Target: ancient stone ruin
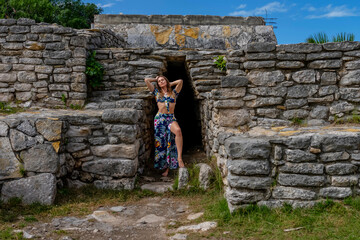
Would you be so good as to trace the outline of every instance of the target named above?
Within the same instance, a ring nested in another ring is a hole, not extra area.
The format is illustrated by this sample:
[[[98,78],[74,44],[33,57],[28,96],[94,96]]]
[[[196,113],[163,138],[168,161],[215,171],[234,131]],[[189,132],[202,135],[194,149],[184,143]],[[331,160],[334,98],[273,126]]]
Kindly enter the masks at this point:
[[[313,44],[306,43],[278,45],[272,28],[259,17],[247,17],[132,15],[100,15],[95,17],[95,28],[90,30],[76,30],[55,25],[37,23],[29,19],[0,19],[0,102],[15,102],[23,107],[31,107],[27,112],[0,116],[0,179],[1,199],[6,200],[12,197],[21,197],[26,204],[37,201],[47,204],[53,203],[57,187],[67,186],[74,187],[91,184],[99,188],[122,189],[133,189],[136,176],[142,173],[153,150],[153,118],[156,111],[154,99],[145,86],[144,78],[164,74],[172,80],[182,78],[184,82],[175,113],[183,132],[185,145],[201,143],[208,157],[216,158],[226,189],[226,197],[231,210],[252,203],[280,207],[284,202],[296,206],[311,206],[322,198],[342,199],[359,193],[360,140],[360,127],[356,125],[335,125],[334,122],[358,122],[360,95],[360,42]],[[91,88],[86,80],[85,69],[87,53],[96,49],[96,57],[106,69],[102,87]],[[215,66],[214,60],[225,55],[227,71],[222,71]],[[62,109],[66,106],[85,106],[83,110]]]

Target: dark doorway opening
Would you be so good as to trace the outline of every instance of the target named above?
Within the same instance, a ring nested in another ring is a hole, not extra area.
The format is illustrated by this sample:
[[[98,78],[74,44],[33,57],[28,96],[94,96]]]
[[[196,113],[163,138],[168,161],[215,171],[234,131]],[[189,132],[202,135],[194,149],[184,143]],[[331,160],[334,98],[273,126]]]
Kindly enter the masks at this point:
[[[203,149],[202,145],[201,126],[201,122],[199,104],[199,100],[195,99],[194,94],[193,88],[188,76],[185,64],[185,58],[172,58],[167,60],[167,71],[164,75],[168,78],[170,82],[174,81],[178,79],[183,79],[183,87],[177,100],[175,111],[175,116],[180,126],[182,131],[184,144],[183,145],[183,154],[194,150]]]

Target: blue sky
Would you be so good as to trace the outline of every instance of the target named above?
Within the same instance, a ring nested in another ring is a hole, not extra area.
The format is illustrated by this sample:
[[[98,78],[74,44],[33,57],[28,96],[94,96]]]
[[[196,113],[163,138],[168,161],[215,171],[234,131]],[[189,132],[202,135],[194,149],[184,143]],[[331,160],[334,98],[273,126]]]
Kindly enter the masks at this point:
[[[258,0],[249,1],[241,0],[184,0],[180,1],[164,0],[84,0],[84,2],[94,3],[103,8],[103,14],[141,14],[148,15],[159,14],[168,15],[172,14],[183,15],[206,15],[229,16],[259,16],[271,18],[276,18],[276,25],[275,33],[279,44],[295,43],[304,42],[306,38],[315,33],[324,32],[330,37],[341,32],[351,33],[355,34],[355,40],[360,41],[360,0],[331,0],[327,1],[323,0],[297,0],[293,1],[285,0],[272,1]]]

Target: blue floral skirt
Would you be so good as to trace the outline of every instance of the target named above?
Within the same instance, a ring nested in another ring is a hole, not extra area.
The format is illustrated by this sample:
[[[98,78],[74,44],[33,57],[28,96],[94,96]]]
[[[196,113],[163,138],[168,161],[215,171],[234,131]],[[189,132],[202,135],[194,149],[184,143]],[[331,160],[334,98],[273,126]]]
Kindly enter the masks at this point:
[[[171,125],[176,119],[174,114],[169,114],[157,113],[154,120],[155,140],[155,160],[154,167],[157,169],[164,169],[168,168],[173,169],[177,169],[178,165],[177,156],[178,158],[177,150],[175,142],[175,136],[170,130]]]

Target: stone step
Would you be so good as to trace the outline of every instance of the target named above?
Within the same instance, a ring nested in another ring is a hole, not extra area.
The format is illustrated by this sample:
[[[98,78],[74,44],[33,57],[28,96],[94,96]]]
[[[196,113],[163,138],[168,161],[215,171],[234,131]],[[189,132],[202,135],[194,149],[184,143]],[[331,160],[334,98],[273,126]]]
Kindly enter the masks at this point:
[[[141,188],[143,190],[147,190],[158,193],[165,193],[165,192],[173,190],[173,182],[152,182],[142,185]]]

